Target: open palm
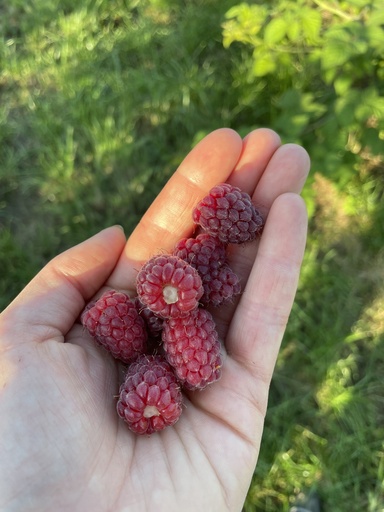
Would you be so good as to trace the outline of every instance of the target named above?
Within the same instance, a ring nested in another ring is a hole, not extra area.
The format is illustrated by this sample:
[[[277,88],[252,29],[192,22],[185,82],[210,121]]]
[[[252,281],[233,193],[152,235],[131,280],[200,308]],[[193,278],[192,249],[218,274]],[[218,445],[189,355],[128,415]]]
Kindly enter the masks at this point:
[[[309,170],[309,160],[305,151],[297,145],[282,145],[275,132],[265,129],[255,130],[243,140],[232,130],[220,129],[207,136],[188,155],[148,211],[127,242],[120,228],[110,228],[53,259],[0,316],[0,511],[136,512],[149,511],[241,511],[257,460],[272,372],[295,294],[306,237],[306,212],[299,194]],[[230,265],[241,278],[243,291],[239,300],[213,312],[226,351],[221,380],[201,392],[190,392],[185,398],[183,414],[176,425],[150,437],[133,435],[116,413],[116,396],[123,374],[122,366],[95,344],[76,321],[85,303],[107,286],[134,292],[135,275],[143,263],[156,253],[171,251],[178,239],[193,234],[191,209],[213,186],[226,180],[248,192],[268,219],[261,240],[231,250]]]

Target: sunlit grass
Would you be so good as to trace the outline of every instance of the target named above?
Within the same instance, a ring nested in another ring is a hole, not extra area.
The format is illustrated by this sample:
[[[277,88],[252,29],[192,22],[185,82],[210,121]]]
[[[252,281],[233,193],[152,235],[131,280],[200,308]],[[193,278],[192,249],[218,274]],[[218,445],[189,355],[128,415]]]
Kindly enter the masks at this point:
[[[326,509],[344,512],[347,502],[349,510],[381,510],[384,505],[382,483],[384,398],[380,377],[384,369],[384,330],[383,315],[384,299],[383,250],[375,251],[382,226],[375,216],[382,211],[371,197],[378,189],[356,179],[346,192],[340,192],[326,180],[319,178],[315,182],[315,214],[312,219],[307,250],[299,290],[275,373],[261,454],[262,463],[256,473],[245,510],[288,510],[294,496],[303,491],[318,489],[324,500]]]

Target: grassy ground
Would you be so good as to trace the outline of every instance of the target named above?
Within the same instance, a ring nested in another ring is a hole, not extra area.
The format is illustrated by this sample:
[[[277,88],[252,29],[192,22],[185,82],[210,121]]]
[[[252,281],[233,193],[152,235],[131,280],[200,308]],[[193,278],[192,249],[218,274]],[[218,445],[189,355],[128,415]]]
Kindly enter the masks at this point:
[[[240,69],[236,63],[242,50],[236,46],[225,49],[221,41],[224,14],[236,1],[126,0],[63,0],[45,0],[26,3],[20,0],[9,0],[0,10],[0,311],[49,258],[102,228],[119,222],[128,234],[190,147],[204,134],[220,126],[229,126],[241,132],[266,123],[265,96],[252,96],[252,109],[248,100],[249,86],[241,88],[235,78]],[[384,397],[382,381],[384,370],[384,243],[383,168],[381,160],[362,161],[347,184],[342,187],[316,167],[304,193],[311,213],[309,238],[300,286],[272,384],[270,402],[260,460],[245,506],[245,512],[287,511],[295,494],[317,487],[329,512],[384,511]]]

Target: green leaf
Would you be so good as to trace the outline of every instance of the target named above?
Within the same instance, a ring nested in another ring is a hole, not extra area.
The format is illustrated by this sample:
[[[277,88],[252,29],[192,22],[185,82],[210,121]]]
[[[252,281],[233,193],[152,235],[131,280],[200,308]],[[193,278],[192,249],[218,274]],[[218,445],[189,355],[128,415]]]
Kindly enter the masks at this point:
[[[244,31],[242,27],[234,20],[230,20],[223,25],[223,44],[224,48],[228,48],[233,42],[237,42],[248,43],[250,42],[248,34]]]
[[[367,27],[368,26],[377,26],[379,27],[384,24],[384,9],[382,6],[378,6],[373,9],[373,10],[371,14],[368,18],[366,22]]]
[[[349,22],[341,25],[332,26],[324,35],[325,42],[321,61],[323,70],[326,70],[341,66],[353,58],[357,56],[365,55],[368,51],[367,28],[359,22]]]
[[[357,120],[362,122],[366,122],[370,118],[374,118],[377,120],[384,118],[384,97],[379,96],[378,92],[375,87],[370,87],[364,91],[360,94],[359,103],[356,105],[355,114]]]
[[[289,111],[297,110],[300,108],[301,96],[300,91],[296,89],[289,89],[284,92],[278,100],[277,104],[282,110]]]
[[[340,126],[335,116],[333,115],[328,115],[323,125],[322,130],[322,135],[328,143],[329,140],[333,143],[336,141],[340,133]]]
[[[376,49],[380,51],[384,51],[384,32],[382,27],[380,26],[374,25],[371,25],[367,26],[367,34],[368,40],[371,46]],[[383,12],[382,24],[384,25],[384,14]]]
[[[340,126],[344,126],[347,127],[353,123],[355,119],[355,111],[361,100],[361,92],[356,89],[351,89],[342,96],[335,101],[335,114]]]
[[[301,14],[302,28],[305,38],[308,43],[315,44],[319,42],[320,38],[320,33],[322,25],[322,18],[320,12],[314,9],[308,9],[303,10]]]
[[[246,2],[239,4],[234,6],[228,10],[225,14],[225,18],[227,19],[240,18],[247,15],[249,11],[250,7]]]
[[[311,118],[312,117],[318,118],[327,112],[327,106],[315,100],[315,95],[312,93],[301,93],[301,106],[304,111],[312,114]]]
[[[283,130],[289,129],[289,133],[295,134],[297,136],[302,133],[306,126],[318,119],[325,114],[327,110],[327,106],[316,101],[314,93],[306,93],[296,89],[289,89],[283,93],[277,102],[277,105],[282,113],[278,120],[279,128]]]
[[[251,6],[245,3],[237,5],[228,10],[225,16],[229,21],[231,19],[236,21],[240,27],[241,27],[249,33],[258,33],[265,20],[267,13],[266,8],[263,6],[253,5]]]
[[[274,18],[266,27],[264,33],[264,39],[265,43],[269,45],[273,45],[279,43],[284,37],[286,35],[287,27],[286,21],[282,18]]]
[[[266,15],[266,9],[262,6],[250,6],[247,4],[243,3],[238,5],[237,5],[228,10],[225,16],[228,21],[223,23],[223,45],[226,49],[235,41],[248,44],[251,43],[255,43],[256,39],[255,38],[259,32],[264,22]]]
[[[266,75],[275,71],[276,67],[276,62],[274,58],[272,53],[266,52],[254,51],[254,64],[252,69],[254,76],[261,77]]]
[[[326,36],[326,43],[323,50],[321,61],[323,70],[326,70],[341,66],[347,62],[351,55],[350,44],[351,46],[351,37],[341,28],[339,27],[335,30],[329,30]]]
[[[351,48],[351,53],[354,55],[363,55],[367,52],[368,48],[368,31],[366,25],[359,22],[354,21],[345,25],[345,31],[349,34],[350,38]]]
[[[301,32],[301,25],[298,20],[293,20],[293,19],[288,21],[286,29],[287,36],[291,42],[295,43],[299,40]]]
[[[335,79],[333,84],[337,95],[339,96],[343,96],[350,88],[352,83],[352,81],[351,77],[343,75],[342,75]]]
[[[294,139],[298,140],[302,133],[305,128],[307,127],[309,119],[309,114],[302,112],[295,114],[290,113],[292,112],[283,112],[276,120],[274,125],[279,132],[283,135],[289,136],[290,140]]]

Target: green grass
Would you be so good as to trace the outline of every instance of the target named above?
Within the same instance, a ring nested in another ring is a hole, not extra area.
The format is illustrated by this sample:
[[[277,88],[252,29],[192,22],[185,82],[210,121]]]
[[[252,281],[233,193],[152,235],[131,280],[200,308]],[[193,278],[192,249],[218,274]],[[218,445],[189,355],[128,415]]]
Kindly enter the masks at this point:
[[[381,376],[384,370],[384,260],[383,249],[376,251],[377,237],[382,229],[374,215],[364,215],[364,210],[349,216],[342,211],[349,194],[342,195],[323,178],[317,178],[318,208],[316,218],[312,220],[308,247],[299,290],[275,373],[261,454],[261,464],[255,476],[246,511],[260,510],[279,510],[275,503],[280,503],[280,510],[288,510],[289,500],[298,490],[318,488],[326,504],[325,510],[339,511],[358,510],[381,511],[384,506],[383,495],[383,444],[384,396],[382,391]],[[382,207],[378,206],[380,221],[382,225]],[[360,191],[365,189],[360,182]]]
[[[0,12],[0,310],[8,304],[45,262],[62,250],[82,240],[107,225],[122,224],[128,234],[192,145],[204,134],[221,126],[229,126],[242,133],[273,120],[262,85],[245,78],[247,61],[240,46],[223,47],[222,32],[225,13],[236,1],[131,0],[37,1],[28,4],[20,0],[9,0]],[[382,381],[384,370],[384,176],[382,159],[365,155],[338,138],[333,156],[336,173],[323,175],[321,166],[316,164],[304,193],[311,214],[309,237],[300,285],[275,372],[260,459],[244,508],[245,512],[287,512],[294,495],[312,488],[318,489],[328,510],[338,512],[384,511],[384,397]],[[335,165],[349,150],[353,165],[344,179]],[[314,131],[306,134],[309,151],[321,156],[321,142]]]

